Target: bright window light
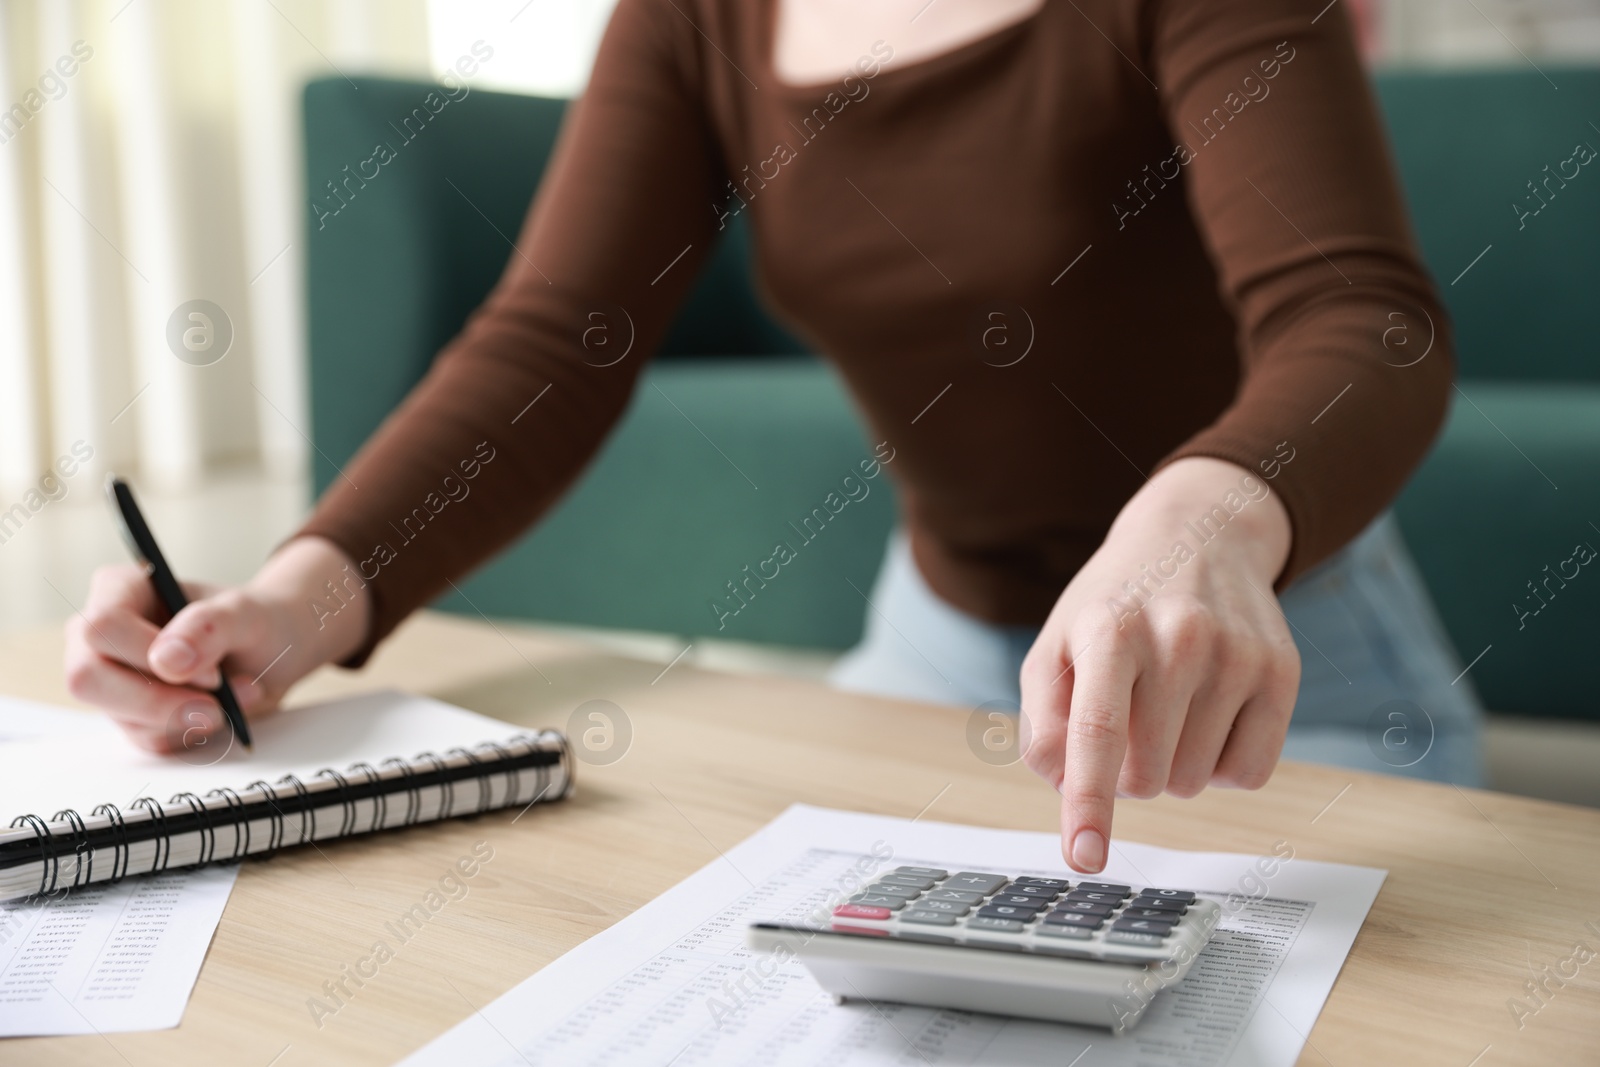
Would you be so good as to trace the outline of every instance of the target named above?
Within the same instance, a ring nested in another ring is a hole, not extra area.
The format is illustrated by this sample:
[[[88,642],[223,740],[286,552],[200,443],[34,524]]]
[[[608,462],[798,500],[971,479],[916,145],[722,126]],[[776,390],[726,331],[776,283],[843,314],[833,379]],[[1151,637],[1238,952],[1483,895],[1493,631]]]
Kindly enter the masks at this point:
[[[474,86],[553,96],[571,96],[581,92],[615,0],[427,0],[431,62],[436,75],[455,67],[462,56],[472,57],[479,65],[471,80]],[[483,58],[492,49],[492,57]]]

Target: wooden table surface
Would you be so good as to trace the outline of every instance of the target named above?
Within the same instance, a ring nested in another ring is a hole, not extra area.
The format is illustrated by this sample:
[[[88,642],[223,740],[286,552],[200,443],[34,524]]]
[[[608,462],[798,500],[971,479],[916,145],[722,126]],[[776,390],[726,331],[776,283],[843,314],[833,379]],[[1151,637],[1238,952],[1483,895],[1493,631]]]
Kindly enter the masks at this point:
[[[0,1064],[239,1065],[391,1064],[706,864],[797,801],[874,813],[1023,829],[1056,830],[1056,796],[1021,765],[990,767],[968,749],[967,712],[844,695],[804,681],[711,673],[620,658],[531,628],[422,614],[403,627],[362,673],[324,671],[295,691],[296,703],[382,686],[404,687],[518,724],[563,727],[578,703],[605,698],[623,709],[634,733],[626,755],[609,766],[578,765],[578,795],[563,804],[537,806],[513,824],[510,811],[296,851],[244,865],[180,1028],[161,1032],[0,1041]],[[1195,800],[1123,801],[1118,808],[1118,837],[1179,848],[1263,853],[1287,839],[1298,857],[1388,868],[1389,875],[1304,1051],[1302,1065],[1600,1064],[1600,959],[1576,946],[1600,952],[1600,811],[1302,764],[1285,764],[1260,793],[1210,791]],[[464,898],[447,905],[334,1015],[315,1020],[307,1002],[387,935],[383,927],[420,900],[479,841],[494,849]],[[57,629],[0,636],[0,688],[15,696],[66,704]]]

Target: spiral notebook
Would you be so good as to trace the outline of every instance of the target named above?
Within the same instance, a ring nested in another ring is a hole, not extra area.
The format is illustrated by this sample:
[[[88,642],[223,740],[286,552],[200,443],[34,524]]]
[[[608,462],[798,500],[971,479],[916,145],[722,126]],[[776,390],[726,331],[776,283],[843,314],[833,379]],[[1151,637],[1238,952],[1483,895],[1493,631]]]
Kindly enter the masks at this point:
[[[88,715],[75,727],[39,737],[13,736],[0,745],[0,868],[0,902],[163,870],[271,854],[280,848],[562,798],[572,791],[572,760],[567,740],[557,731],[531,732],[427,698],[392,692],[379,692],[286,711],[253,724],[256,750],[203,748],[165,757],[139,752],[110,722]]]

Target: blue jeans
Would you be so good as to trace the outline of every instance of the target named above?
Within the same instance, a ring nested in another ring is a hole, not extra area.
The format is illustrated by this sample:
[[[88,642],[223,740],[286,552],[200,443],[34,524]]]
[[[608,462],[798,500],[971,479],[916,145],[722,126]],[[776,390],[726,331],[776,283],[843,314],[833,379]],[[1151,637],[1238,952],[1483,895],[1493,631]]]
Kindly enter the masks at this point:
[[[1392,516],[1385,512],[1343,550],[1297,580],[1279,599],[1302,658],[1302,678],[1283,756],[1288,758],[1472,786],[1481,785],[1481,706],[1445,633]],[[843,689],[973,708],[992,701],[1019,704],[1019,668],[1038,631],[1028,627],[1002,627],[974,618],[935,596],[914,565],[905,537],[896,531],[875,584],[862,641],[835,665],[829,681]]]

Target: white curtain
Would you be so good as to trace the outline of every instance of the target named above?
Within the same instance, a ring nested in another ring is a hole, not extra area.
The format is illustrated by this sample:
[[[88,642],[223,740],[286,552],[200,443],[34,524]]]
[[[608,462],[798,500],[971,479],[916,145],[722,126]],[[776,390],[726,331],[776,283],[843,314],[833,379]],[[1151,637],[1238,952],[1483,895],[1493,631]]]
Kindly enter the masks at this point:
[[[107,469],[133,470],[153,485],[182,489],[220,465],[248,464],[291,475],[303,474],[307,444],[300,242],[303,225],[299,93],[308,77],[345,71],[427,76],[430,65],[425,0],[0,0],[0,488],[9,502],[65,455],[94,453],[71,477],[93,485]],[[197,299],[222,310],[200,319],[173,314]]]
[[[1592,62],[1600,58],[1600,0],[1384,0],[1379,9],[1381,59],[1390,63],[1455,64],[1474,62],[1505,64],[1523,63]]]

